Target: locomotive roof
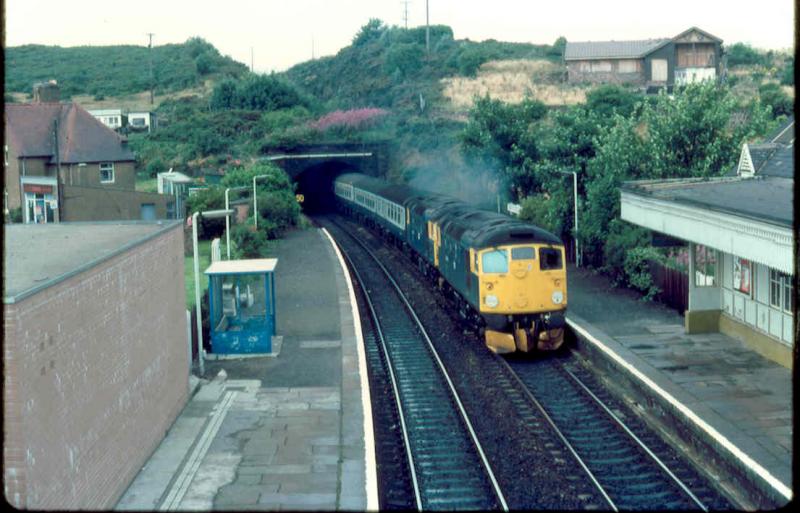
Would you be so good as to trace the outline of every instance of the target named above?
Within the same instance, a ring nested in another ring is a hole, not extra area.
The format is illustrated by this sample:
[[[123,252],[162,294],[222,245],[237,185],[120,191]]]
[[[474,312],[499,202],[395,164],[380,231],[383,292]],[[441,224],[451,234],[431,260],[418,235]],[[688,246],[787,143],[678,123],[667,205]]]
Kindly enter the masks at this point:
[[[488,247],[506,244],[533,243],[541,243],[562,244],[561,240],[553,234],[534,225],[497,213],[478,209],[451,197],[419,190],[409,186],[390,184],[382,180],[357,173],[342,174],[337,178],[406,206],[417,214],[424,214],[425,218],[440,223],[442,230],[453,238],[461,240],[470,247]]]

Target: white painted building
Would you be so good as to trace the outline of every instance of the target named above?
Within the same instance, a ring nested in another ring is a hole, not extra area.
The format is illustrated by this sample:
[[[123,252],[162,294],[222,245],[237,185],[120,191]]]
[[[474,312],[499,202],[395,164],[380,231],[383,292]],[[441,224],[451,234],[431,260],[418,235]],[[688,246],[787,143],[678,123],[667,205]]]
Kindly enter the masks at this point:
[[[663,180],[627,182],[621,189],[621,219],[686,242],[689,248],[689,306],[686,312],[686,330],[691,333],[721,331],[743,341],[769,358],[791,368],[796,328],[794,278],[795,270],[793,214],[794,162],[793,156],[794,123],[791,119],[766,144],[744,145],[735,174],[719,178]]]
[[[125,118],[121,109],[100,109],[98,110],[88,110],[89,113],[105,125],[114,130],[117,130],[125,125]]]
[[[132,111],[128,113],[128,126],[133,129],[142,130],[146,129],[149,132],[156,130],[157,126],[156,116],[155,113],[147,111]]]

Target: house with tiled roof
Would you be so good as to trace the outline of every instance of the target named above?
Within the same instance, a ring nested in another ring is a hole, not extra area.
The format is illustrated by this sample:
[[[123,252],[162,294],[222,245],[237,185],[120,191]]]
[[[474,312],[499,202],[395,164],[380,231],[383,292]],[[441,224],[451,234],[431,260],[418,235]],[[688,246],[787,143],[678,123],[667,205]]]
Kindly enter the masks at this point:
[[[661,88],[718,78],[721,72],[722,40],[696,27],[693,27],[672,38],[663,38],[627,41],[567,42],[564,57],[568,72],[568,82],[573,83],[595,83],[631,84],[647,88]]]
[[[795,274],[793,197],[794,185],[794,119],[790,119],[761,144],[744,144],[735,171],[718,178],[637,181],[625,183],[621,189],[621,219],[685,243],[689,250],[689,278],[688,307],[685,313],[686,330],[691,333],[720,331],[741,340],[766,356],[788,367],[792,366],[796,326],[794,278]]]
[[[167,204],[157,195],[144,195],[135,191],[135,158],[125,139],[99,121],[76,103],[60,103],[53,95],[54,84],[49,84],[47,98],[36,94],[34,103],[22,104],[5,104],[4,159],[4,211],[21,208],[23,221],[27,223],[46,223],[64,221],[93,221],[166,217]]]

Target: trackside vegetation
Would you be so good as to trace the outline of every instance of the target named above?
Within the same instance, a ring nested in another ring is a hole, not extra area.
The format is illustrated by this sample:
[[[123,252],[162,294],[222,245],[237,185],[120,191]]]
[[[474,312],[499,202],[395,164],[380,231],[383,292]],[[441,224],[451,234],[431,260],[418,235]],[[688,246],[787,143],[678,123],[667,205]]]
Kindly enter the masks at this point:
[[[6,92],[29,93],[33,82],[57,78],[65,99],[73,95],[115,96],[146,91],[150,86],[147,59],[153,57],[159,130],[128,135],[142,183],[151,183],[157,173],[172,169],[191,176],[208,187],[189,198],[189,211],[223,208],[225,187],[252,186],[252,176],[269,175],[257,183],[259,231],[253,231],[252,218],[231,228],[237,257],[262,256],[274,239],[301,221],[291,182],[280,168],[262,159],[270,153],[287,152],[307,144],[379,143],[387,149],[386,168],[390,179],[455,195],[492,210],[511,201],[522,204],[521,216],[565,238],[578,236],[585,264],[612,275],[619,284],[640,290],[649,298],[657,292],[649,278],[648,262],[664,256],[650,247],[649,233],[619,220],[619,187],[625,180],[720,176],[733,168],[743,142],[758,140],[793,111],[794,56],[783,52],[763,51],[738,42],[725,47],[727,66],[720,83],[695,85],[652,96],[619,86],[599,86],[587,91],[583,103],[552,107],[529,96],[514,104],[489,93],[474,97],[470,108],[457,107],[443,94],[445,78],[483,76],[489,62],[501,60],[535,60],[546,65],[548,85],[563,85],[563,36],[550,44],[457,40],[450,26],[432,25],[428,50],[424,27],[406,29],[371,19],[355,33],[351,44],[334,55],[305,61],[282,73],[258,74],[222,55],[209,43],[196,37],[181,45],[58,48],[33,45],[6,49]],[[202,237],[223,236],[224,220],[201,222]],[[580,232],[574,232],[572,172],[577,173]],[[206,92],[167,94],[188,88]],[[252,192],[236,197],[252,201]]]

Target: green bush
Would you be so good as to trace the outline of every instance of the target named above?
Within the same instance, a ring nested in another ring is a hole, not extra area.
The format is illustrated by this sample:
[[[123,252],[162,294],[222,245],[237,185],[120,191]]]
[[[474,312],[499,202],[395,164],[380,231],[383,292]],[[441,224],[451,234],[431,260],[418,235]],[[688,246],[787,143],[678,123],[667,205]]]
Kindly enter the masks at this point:
[[[247,259],[254,258],[264,258],[268,245],[266,232],[262,230],[261,221],[259,221],[259,228],[256,232],[253,225],[238,224],[231,228],[231,235],[232,247],[234,248],[235,258],[243,258]]]
[[[519,217],[522,220],[533,224],[554,233],[556,228],[551,213],[551,200],[543,194],[535,194],[524,198],[521,202],[521,211]]]
[[[739,42],[734,44],[727,49],[728,60],[727,62],[730,67],[745,65],[751,65],[766,64],[765,56],[760,53],[754,48],[748,44]]]
[[[22,207],[16,207],[18,208],[10,209],[9,212],[7,222],[14,223],[22,223],[23,218],[22,211]]]
[[[663,257],[655,248],[649,247],[635,247],[628,250],[625,255],[624,262],[624,269],[627,285],[644,293],[644,299],[651,300],[661,291],[654,283],[650,271],[650,260],[662,261]]]
[[[767,83],[759,86],[759,96],[763,105],[769,106],[773,117],[777,117],[781,115],[791,115],[794,107],[794,102],[781,88],[777,83]]]

